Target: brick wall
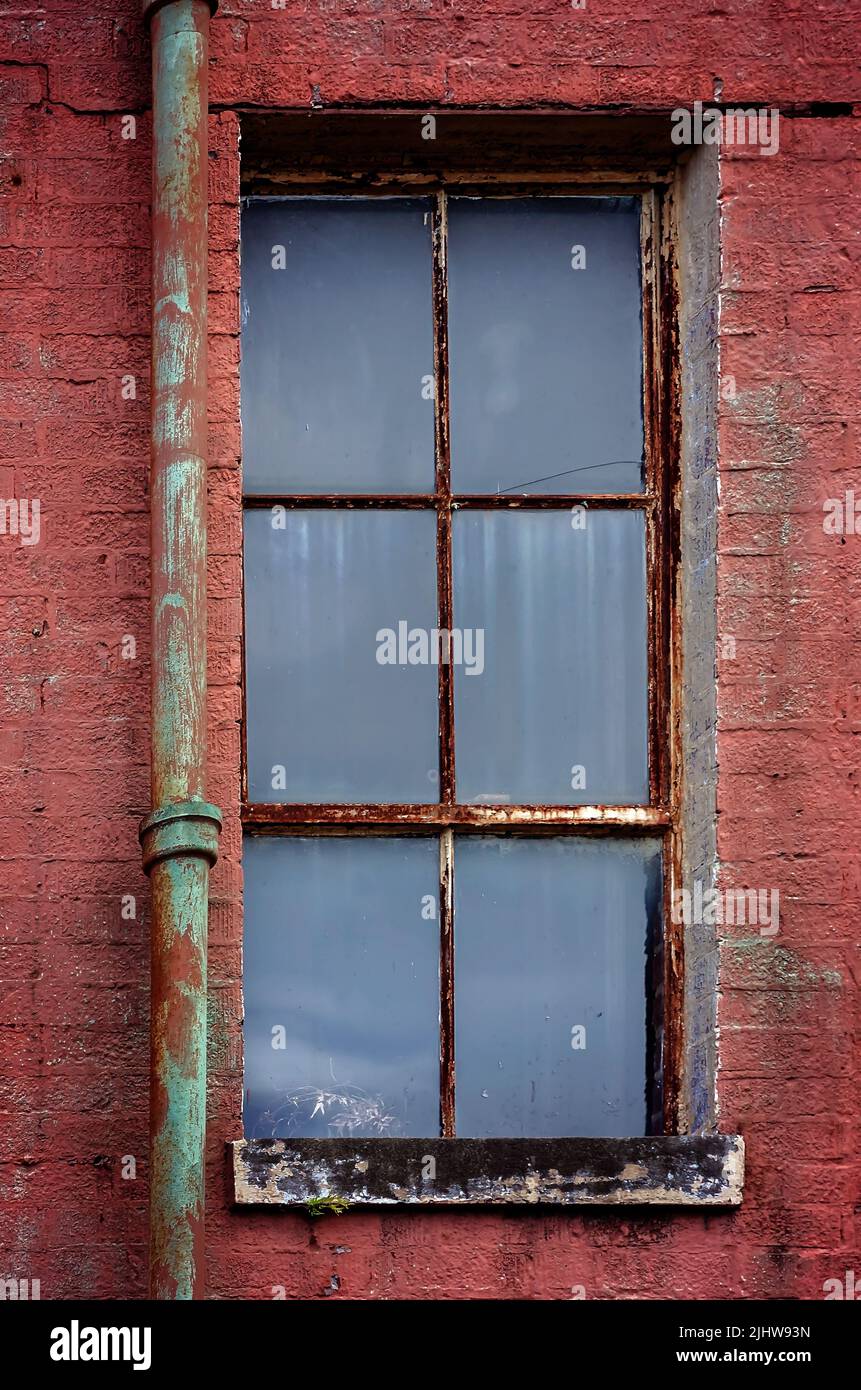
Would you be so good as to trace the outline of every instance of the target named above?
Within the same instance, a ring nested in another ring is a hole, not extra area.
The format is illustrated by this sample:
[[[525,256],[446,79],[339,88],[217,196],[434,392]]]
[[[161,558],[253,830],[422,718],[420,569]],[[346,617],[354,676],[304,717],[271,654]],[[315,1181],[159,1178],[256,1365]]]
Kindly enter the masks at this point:
[[[210,332],[210,795],[227,813],[211,917],[211,1105],[208,1228],[210,1296],[225,1298],[311,1297],[568,1297],[581,1284],[589,1297],[821,1297],[823,1280],[861,1266],[854,1204],[858,1201],[857,934],[861,873],[856,827],[861,697],[854,630],[861,598],[855,537],[824,534],[822,502],[861,485],[858,447],[859,265],[859,17],[837,0],[692,0],[652,0],[645,18],[625,0],[588,0],[584,11],[558,0],[290,0],[226,0],[212,24]],[[720,150],[718,639],[735,638],[735,657],[718,659],[718,854],[724,883],[779,888],[782,929],[775,940],[728,929],[721,948],[721,1125],[748,1140],[746,1204],[736,1213],[353,1213],[312,1224],[296,1214],[233,1214],[226,1205],[223,1142],[240,1134],[241,1078],[239,744],[238,106],[482,104],[665,109],[717,98],[780,107],[780,153]],[[43,1298],[137,1296],[145,1292],[148,905],[135,828],[148,803],[148,575],[149,55],[135,0],[0,1],[0,497],[41,500],[40,543],[0,536],[3,673],[0,727],[0,1032],[4,1080],[0,1121],[0,1273],[40,1279]]]

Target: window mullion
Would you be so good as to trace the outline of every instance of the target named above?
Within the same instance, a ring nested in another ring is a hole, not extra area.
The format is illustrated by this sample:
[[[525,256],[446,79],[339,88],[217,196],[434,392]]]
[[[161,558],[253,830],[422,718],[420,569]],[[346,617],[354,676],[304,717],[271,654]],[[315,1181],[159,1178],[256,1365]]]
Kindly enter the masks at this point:
[[[441,631],[450,633],[453,625],[452,570],[452,526],[447,313],[447,217],[446,194],[440,191],[435,199],[433,235],[433,287],[435,396],[435,442],[436,464],[438,625]],[[451,662],[441,659],[438,667],[440,763],[440,802],[449,806],[455,804],[454,686]]]
[[[455,1051],[453,896],[453,870],[454,834],[447,828],[440,836],[440,1051],[440,1116],[442,1137],[449,1138],[455,1136]]]

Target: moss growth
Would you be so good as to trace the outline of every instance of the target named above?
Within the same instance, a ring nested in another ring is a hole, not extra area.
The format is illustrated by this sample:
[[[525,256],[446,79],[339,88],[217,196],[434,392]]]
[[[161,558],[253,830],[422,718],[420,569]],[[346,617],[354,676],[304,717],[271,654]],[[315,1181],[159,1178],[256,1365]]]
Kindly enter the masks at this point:
[[[317,1218],[329,1212],[338,1216],[349,1209],[349,1202],[342,1197],[328,1196],[311,1198],[306,1205],[309,1216]]]

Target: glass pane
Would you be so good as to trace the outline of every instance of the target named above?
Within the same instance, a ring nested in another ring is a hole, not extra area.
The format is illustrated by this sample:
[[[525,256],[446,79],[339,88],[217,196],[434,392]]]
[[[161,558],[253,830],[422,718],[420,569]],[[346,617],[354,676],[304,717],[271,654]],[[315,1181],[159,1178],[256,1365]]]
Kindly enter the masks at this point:
[[[542,198],[495,200],[451,199],[448,250],[452,481],[455,492],[640,492],[644,443],[642,408],[642,355],[639,200],[632,198]]]
[[[438,798],[438,667],[410,662],[421,650],[404,639],[415,630],[430,632],[436,623],[435,516],[429,512],[288,510],[278,508],[245,513],[246,676],[249,799],[260,802],[435,802]]]
[[[433,491],[434,447],[431,202],[426,199],[315,199],[252,200],[242,215],[242,271],[243,317],[241,386],[245,490],[250,493],[375,493]]]
[[[647,954],[660,929],[661,855],[656,843],[633,840],[534,839],[463,836],[456,839],[455,866],[456,1129],[459,1137],[632,1136],[646,1133]]]
[[[454,664],[457,799],[485,803],[623,804],[648,802],[646,589],[644,515],[639,511],[460,512],[453,526],[454,619],[475,652],[483,648],[483,661]]]
[[[439,1134],[439,936],[437,914],[439,848],[436,839],[360,838],[283,839],[246,837],[244,858],[245,930],[245,1133],[250,1137],[313,1137],[430,1136]]]

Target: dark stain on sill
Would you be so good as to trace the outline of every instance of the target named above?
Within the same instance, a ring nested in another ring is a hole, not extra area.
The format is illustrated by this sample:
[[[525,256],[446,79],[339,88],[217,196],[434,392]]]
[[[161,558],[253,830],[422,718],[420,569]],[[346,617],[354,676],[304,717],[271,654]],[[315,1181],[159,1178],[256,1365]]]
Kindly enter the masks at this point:
[[[504,1204],[593,1205],[736,1206],[741,1202],[744,1172],[744,1144],[737,1134],[611,1139],[287,1139],[238,1140],[229,1145],[235,1204],[303,1207],[316,1198],[336,1196],[355,1206],[499,1205]]]

